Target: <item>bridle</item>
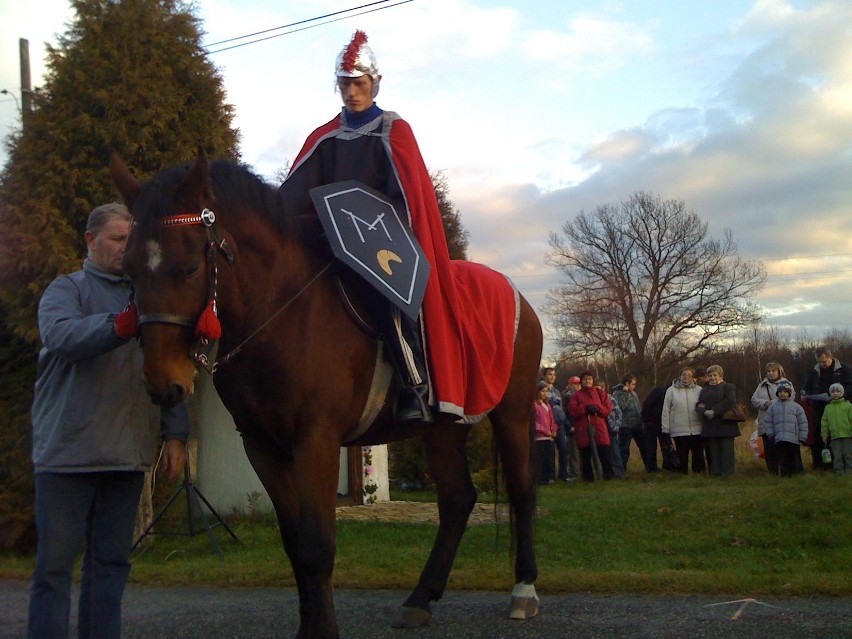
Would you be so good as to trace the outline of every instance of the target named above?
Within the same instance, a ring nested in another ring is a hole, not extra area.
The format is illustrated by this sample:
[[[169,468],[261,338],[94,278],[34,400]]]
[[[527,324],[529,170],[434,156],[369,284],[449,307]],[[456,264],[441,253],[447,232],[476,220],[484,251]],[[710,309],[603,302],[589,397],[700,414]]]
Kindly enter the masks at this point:
[[[205,308],[198,317],[194,317],[171,313],[148,313],[139,315],[137,326],[153,323],[175,325],[194,329],[197,339],[190,352],[190,357],[196,365],[214,374],[220,366],[227,363],[253,338],[294,301],[315,281],[332,266],[331,260],[282,306],[245,339],[228,353],[211,364],[209,356],[214,344],[221,336],[221,328],[218,318],[218,267],[217,256],[220,252],[232,267],[235,262],[235,257],[230,245],[220,234],[215,224],[216,216],[212,210],[206,208],[199,214],[178,214],[162,218],[159,223],[160,228],[172,228],[181,226],[204,225],[207,235],[208,299]]]
[[[221,328],[218,321],[218,269],[217,254],[221,252],[232,267],[235,259],[230,246],[225,239],[221,237],[215,224],[216,216],[212,210],[206,208],[199,214],[181,214],[164,217],[159,222],[160,228],[171,228],[201,224],[206,228],[207,236],[208,300],[203,311],[198,317],[194,317],[173,313],[150,313],[140,314],[137,321],[137,327],[147,324],[162,324],[175,325],[194,329],[197,339],[190,350],[190,357],[196,364],[212,373],[209,361],[209,355],[215,342],[221,335]]]
[[[218,276],[217,251],[221,252],[227,260],[229,264],[233,266],[235,260],[233,252],[225,239],[220,236],[215,225],[216,216],[212,210],[205,208],[200,215],[184,214],[169,216],[160,220],[159,227],[164,228],[203,224],[207,232],[208,240],[207,244],[208,284],[208,305],[212,303],[213,311],[216,314]],[[198,329],[199,318],[170,313],[148,313],[139,315],[138,324],[159,323],[177,325]],[[210,338],[208,334],[202,338]]]

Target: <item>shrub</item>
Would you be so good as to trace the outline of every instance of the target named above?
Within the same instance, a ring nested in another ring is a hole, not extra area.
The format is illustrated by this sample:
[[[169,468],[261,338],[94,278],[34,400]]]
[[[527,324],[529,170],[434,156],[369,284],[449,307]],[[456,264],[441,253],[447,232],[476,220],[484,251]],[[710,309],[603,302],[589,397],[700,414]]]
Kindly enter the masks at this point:
[[[404,490],[419,490],[434,485],[428,470],[421,438],[414,438],[391,443],[388,447],[389,463],[389,480],[392,487]],[[467,453],[470,470],[479,491],[493,490],[493,459],[491,426],[490,421],[486,418],[471,428],[467,443]]]

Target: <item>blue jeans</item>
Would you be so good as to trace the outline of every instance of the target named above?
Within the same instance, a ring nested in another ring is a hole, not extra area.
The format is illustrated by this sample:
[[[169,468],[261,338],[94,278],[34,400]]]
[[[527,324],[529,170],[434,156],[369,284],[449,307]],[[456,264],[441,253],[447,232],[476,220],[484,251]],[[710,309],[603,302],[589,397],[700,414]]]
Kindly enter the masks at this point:
[[[555,439],[555,443],[557,452],[558,468],[558,475],[559,479],[564,480],[568,479],[571,475],[569,468],[569,456],[571,453],[564,424],[557,424],[557,434]]]
[[[69,636],[70,595],[73,566],[82,542],[84,546],[82,566],[78,618],[79,638],[86,639],[93,637],[119,639],[121,632],[121,600],[130,569],[129,557],[139,500],[144,479],[144,472],[116,472],[66,473],[36,473],[35,478],[35,510],[38,544],[29,604],[28,639],[65,639]]]
[[[610,465],[611,465],[614,477],[619,478],[625,476],[625,466],[621,457],[620,442],[619,438],[621,433],[610,431],[610,437],[611,441],[610,448]]]

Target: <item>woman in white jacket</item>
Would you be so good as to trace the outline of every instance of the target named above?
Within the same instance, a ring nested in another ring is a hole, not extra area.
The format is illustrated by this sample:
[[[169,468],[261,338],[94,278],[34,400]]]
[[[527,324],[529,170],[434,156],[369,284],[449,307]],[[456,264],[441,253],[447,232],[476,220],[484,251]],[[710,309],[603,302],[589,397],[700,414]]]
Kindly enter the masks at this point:
[[[695,383],[693,369],[687,367],[682,370],[679,376],[667,390],[664,399],[662,417],[662,432],[671,436],[681,463],[680,470],[684,474],[688,473],[688,463],[690,452],[692,455],[692,473],[703,474],[705,469],[704,444],[701,437],[702,427],[701,416],[694,410],[702,388]]]
[[[782,381],[790,383],[786,378],[783,367],[778,362],[769,362],[765,368],[765,377],[756,388],[751,398],[751,403],[753,407],[758,409],[757,422],[757,431],[763,442],[764,457],[767,468],[770,474],[779,475],[779,460],[772,441],[766,435],[764,421],[764,416],[771,403],[776,399],[777,384]],[[801,471],[801,460],[795,472]],[[795,399],[795,389],[791,396]]]

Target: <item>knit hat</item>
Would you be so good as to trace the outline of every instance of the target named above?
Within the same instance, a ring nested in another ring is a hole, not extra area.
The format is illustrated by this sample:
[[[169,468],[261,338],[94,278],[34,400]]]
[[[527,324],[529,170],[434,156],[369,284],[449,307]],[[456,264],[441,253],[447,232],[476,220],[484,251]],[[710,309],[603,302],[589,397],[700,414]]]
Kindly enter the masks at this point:
[[[789,396],[793,396],[793,385],[788,381],[784,380],[778,382],[776,386],[776,397],[781,391],[787,392]]]
[[[568,381],[569,384],[577,384],[581,383],[581,381],[580,377],[576,376],[571,376]]]
[[[830,394],[834,392],[835,390],[839,390],[842,397],[845,393],[845,389],[843,385],[839,383],[833,383],[829,388],[829,392]]]
[[[547,388],[548,384],[544,381],[539,381],[537,385],[537,391],[539,391],[545,388]]]

